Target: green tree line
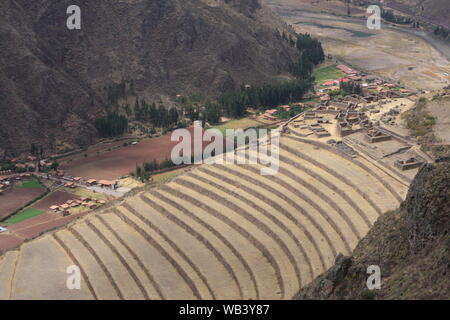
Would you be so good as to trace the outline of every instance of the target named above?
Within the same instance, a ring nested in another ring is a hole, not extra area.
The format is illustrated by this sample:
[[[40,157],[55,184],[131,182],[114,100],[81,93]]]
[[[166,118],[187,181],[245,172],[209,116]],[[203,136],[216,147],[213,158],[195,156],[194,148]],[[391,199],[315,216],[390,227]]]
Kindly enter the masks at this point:
[[[94,124],[99,133],[100,137],[112,137],[121,135],[127,130],[128,126],[128,120],[125,116],[121,115],[116,112],[114,112],[107,115],[96,120]]]

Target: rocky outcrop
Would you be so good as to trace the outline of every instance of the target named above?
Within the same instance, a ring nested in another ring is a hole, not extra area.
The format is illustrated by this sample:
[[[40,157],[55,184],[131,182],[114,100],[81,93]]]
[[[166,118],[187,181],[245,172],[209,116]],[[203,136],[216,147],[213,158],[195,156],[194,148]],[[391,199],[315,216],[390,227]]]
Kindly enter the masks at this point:
[[[296,299],[450,299],[450,240],[449,236],[450,222],[450,165],[447,161],[423,166],[412,184],[406,200],[397,211],[389,212],[380,218],[366,237],[361,240],[354,252],[352,257],[338,257],[334,266],[325,273],[299,292]],[[368,290],[366,283],[369,276],[366,269],[372,265],[380,266],[382,283],[380,290]]]

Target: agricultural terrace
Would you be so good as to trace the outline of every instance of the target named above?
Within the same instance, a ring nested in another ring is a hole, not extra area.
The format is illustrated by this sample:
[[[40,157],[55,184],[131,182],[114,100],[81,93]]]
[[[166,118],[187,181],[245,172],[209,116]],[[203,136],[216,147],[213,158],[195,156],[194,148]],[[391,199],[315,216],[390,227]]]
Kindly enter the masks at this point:
[[[45,189],[40,183],[37,179],[33,178],[32,179],[24,181],[14,185],[6,191],[0,197],[0,220],[1,220],[15,212],[45,193]]]
[[[26,220],[44,213],[44,211],[38,209],[32,208],[27,208],[13,216],[5,221],[5,224],[8,225],[18,223]]]
[[[84,198],[92,199],[91,201],[108,200],[108,197],[103,194],[97,194],[85,189],[66,190],[59,189],[50,193],[41,199],[33,203],[28,207],[19,212],[3,222],[2,225],[7,226],[9,232],[0,235],[0,251],[14,248],[20,245],[23,241],[32,239],[50,230],[64,225],[86,214],[91,210],[89,206],[84,206],[80,205],[72,207],[66,210],[69,215],[65,215],[61,212],[56,212],[50,208],[56,206],[60,206],[74,200]]]
[[[226,132],[226,129],[245,129],[265,125],[265,123],[261,123],[261,122],[254,119],[248,118],[250,117],[244,117],[246,118],[239,119],[235,119],[227,121],[218,125],[212,126],[211,129],[217,129],[221,131],[224,136]]]
[[[126,198],[114,206],[90,214],[67,226],[23,244],[18,250],[10,251],[0,257],[0,298],[25,299],[41,298],[54,299],[290,299],[304,286],[333,265],[337,254],[350,255],[358,242],[384,212],[397,208],[405,197],[408,186],[363,157],[346,157],[325,144],[315,144],[289,133],[282,135],[280,143],[280,168],[275,176],[264,176],[260,174],[261,165],[199,165],[167,182]],[[83,276],[82,290],[64,290],[67,276],[66,267],[74,264],[80,266]]]
[[[318,68],[314,70],[313,75],[315,78],[316,84],[321,85],[326,82],[338,79],[343,78],[347,75],[346,74],[338,69],[337,69],[335,64],[332,65],[324,66]]]

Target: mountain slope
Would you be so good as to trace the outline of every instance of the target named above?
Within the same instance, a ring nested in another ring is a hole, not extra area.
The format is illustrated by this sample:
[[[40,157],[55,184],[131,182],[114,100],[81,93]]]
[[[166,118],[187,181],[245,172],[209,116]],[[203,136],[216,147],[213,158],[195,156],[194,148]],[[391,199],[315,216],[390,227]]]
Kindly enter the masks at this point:
[[[428,165],[422,168],[411,185],[407,198],[399,210],[388,213],[381,217],[363,240],[357,246],[352,257],[338,257],[335,265],[328,271],[299,292],[298,299],[450,299],[450,241],[449,237],[450,225],[450,164],[445,162],[432,165]],[[378,265],[381,270],[381,290],[369,291],[366,287],[366,281],[369,276],[366,272],[369,265]]]
[[[156,95],[174,96],[180,93],[187,94],[200,92],[208,96],[216,96],[222,92],[238,87],[243,83],[258,84],[274,80],[279,75],[286,75],[289,63],[295,58],[296,52],[278,37],[276,29],[283,26],[280,22],[271,24],[271,13],[256,0],[151,0],[105,0],[101,1],[87,0],[80,5],[82,13],[82,30],[69,31],[66,27],[66,8],[73,3],[67,0],[61,1],[39,0],[31,2],[27,0],[5,0],[0,3],[0,93],[0,154],[15,154],[28,151],[31,142],[63,146],[85,145],[93,142],[97,133],[91,122],[108,108],[107,95],[104,88],[117,86],[123,80],[134,81],[137,95],[151,99]]]

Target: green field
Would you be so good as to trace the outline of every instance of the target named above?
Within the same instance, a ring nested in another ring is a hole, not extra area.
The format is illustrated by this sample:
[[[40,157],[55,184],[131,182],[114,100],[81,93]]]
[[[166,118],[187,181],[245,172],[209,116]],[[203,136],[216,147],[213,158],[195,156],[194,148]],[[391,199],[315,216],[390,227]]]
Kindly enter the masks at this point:
[[[16,187],[18,188],[41,188],[43,187],[39,181],[35,178],[30,178],[32,179],[22,182],[22,184],[18,186]]]
[[[226,131],[226,129],[246,129],[248,128],[262,126],[260,125],[262,124],[255,120],[250,119],[247,117],[240,119],[236,119],[228,121],[219,125],[214,126],[210,127],[219,130],[225,135]]]
[[[320,67],[318,69],[314,70],[313,75],[315,78],[317,84],[322,84],[327,81],[334,80],[345,77],[346,75],[345,73],[337,69],[336,70],[336,65],[330,65],[332,66]]]
[[[39,215],[43,213],[44,213],[44,211],[32,208],[28,208],[18,213],[5,221],[7,225],[15,224],[24,221],[28,219]]]

